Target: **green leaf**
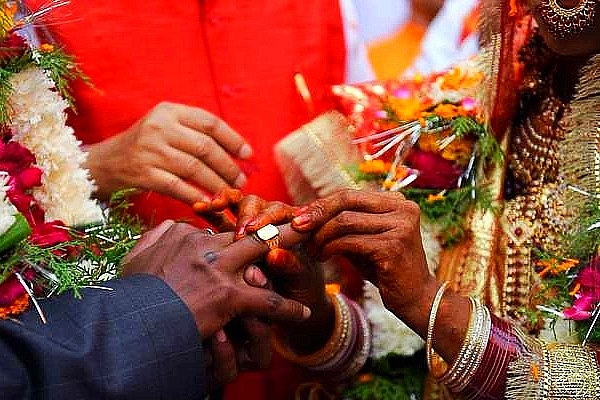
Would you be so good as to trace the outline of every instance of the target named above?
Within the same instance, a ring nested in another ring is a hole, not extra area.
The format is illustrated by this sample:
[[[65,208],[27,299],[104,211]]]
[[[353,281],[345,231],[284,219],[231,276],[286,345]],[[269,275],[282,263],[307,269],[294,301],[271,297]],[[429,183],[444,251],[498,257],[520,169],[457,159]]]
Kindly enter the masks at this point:
[[[22,214],[19,213],[15,215],[16,219],[9,229],[0,237],[0,253],[4,253],[4,252],[13,248],[19,243],[28,237],[31,233],[31,229],[26,219]]]

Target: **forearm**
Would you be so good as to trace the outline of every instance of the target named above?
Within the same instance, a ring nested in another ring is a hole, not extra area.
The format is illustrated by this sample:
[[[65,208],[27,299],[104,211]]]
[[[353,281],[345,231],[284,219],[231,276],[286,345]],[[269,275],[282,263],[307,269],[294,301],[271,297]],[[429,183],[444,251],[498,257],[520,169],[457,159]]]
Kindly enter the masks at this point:
[[[0,347],[2,355],[0,373],[0,392],[9,399],[53,398],[158,399],[168,397],[172,399],[200,398],[204,388],[204,369],[200,336],[190,312],[178,297],[158,278],[147,276],[135,276],[128,279],[106,283],[113,291],[94,289],[85,290],[82,299],[74,299],[70,292],[41,303],[49,323],[43,326],[34,310],[22,315],[20,322],[0,321]]]

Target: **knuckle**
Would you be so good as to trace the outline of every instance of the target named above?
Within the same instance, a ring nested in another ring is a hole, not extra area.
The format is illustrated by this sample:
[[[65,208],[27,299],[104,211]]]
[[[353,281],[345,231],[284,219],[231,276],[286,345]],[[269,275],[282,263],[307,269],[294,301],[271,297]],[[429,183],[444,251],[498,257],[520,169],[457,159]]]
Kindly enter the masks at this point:
[[[357,195],[357,191],[352,189],[347,188],[340,191],[337,195],[338,201],[342,204],[348,204],[353,203]]]
[[[273,312],[275,312],[281,308],[283,303],[283,298],[279,295],[275,293],[269,293],[268,297],[267,298],[268,311]]]
[[[174,103],[167,101],[161,101],[153,108],[153,112],[160,113],[158,114],[166,113],[170,113],[176,110],[176,106]]]
[[[408,201],[403,201],[404,214],[409,216],[410,223],[414,224],[418,224],[420,221],[420,209],[419,205],[415,202],[406,200]]]
[[[226,159],[222,159],[221,168],[221,172],[226,179],[232,181],[236,178],[238,177],[238,176],[241,172],[240,168],[234,163]]]
[[[340,213],[337,218],[337,222],[341,229],[341,230],[346,232],[351,230],[355,223],[354,219],[348,212],[344,211],[344,212]]]
[[[216,132],[221,130],[224,129],[225,125],[224,121],[217,117],[218,116],[211,115],[208,120],[208,127],[210,132]]]
[[[171,175],[165,178],[164,179],[164,190],[167,191],[171,192],[175,192],[179,191],[183,184],[183,183],[180,177],[173,175]]]
[[[181,178],[187,179],[196,175],[201,168],[203,163],[199,159],[192,157],[188,157],[183,163],[180,175],[181,175]]]
[[[206,158],[209,154],[213,153],[218,146],[215,140],[211,137],[207,135],[202,131],[196,140],[197,144],[195,151],[196,156],[201,159]]]

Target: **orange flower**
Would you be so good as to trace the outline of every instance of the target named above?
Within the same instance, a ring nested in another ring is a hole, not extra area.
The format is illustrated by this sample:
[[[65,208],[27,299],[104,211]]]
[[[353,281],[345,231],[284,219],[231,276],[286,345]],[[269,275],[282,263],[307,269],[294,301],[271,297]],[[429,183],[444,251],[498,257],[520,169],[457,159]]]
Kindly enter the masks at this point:
[[[450,135],[449,130],[439,135],[435,134],[425,134],[420,136],[418,143],[418,148],[423,151],[426,151],[438,154],[444,159],[457,162],[462,165],[469,161],[472,152],[474,141],[470,139],[460,138],[455,139],[441,150],[438,143],[440,139],[444,139]]]
[[[463,71],[459,66],[453,68],[449,71],[442,77],[441,88],[444,90],[455,90],[466,89],[474,87],[482,81],[484,77],[483,73],[479,71],[475,72]]]
[[[581,288],[581,283],[577,282],[574,287],[569,293],[570,296],[574,296],[578,293]]]
[[[472,140],[462,138],[454,140],[443,149],[440,154],[444,159],[451,161],[455,161],[462,165],[462,164],[466,164],[471,156],[474,144]]]
[[[10,306],[4,307],[0,307],[0,319],[5,319],[13,315],[19,314],[25,311],[29,304],[29,297],[27,293],[24,294],[17,298]]]
[[[540,278],[542,278],[549,274],[556,276],[560,274],[569,270],[578,264],[579,264],[579,260],[575,259],[566,259],[559,262],[558,260],[554,259],[550,259],[548,260],[539,260],[535,265],[543,268],[538,274]]]
[[[432,203],[437,201],[441,201],[445,199],[445,191],[442,191],[436,194],[429,194],[426,200],[427,203]]]
[[[359,171],[366,174],[374,174],[379,175],[387,173],[391,166],[391,164],[387,163],[382,160],[377,159],[375,160],[371,160],[365,161],[360,163],[359,167]]]
[[[424,134],[420,136],[417,144],[419,149],[423,151],[426,151],[435,153],[439,153],[438,137],[433,134]]]
[[[442,103],[444,104],[440,104],[434,109],[433,113],[437,115],[442,118],[449,120],[459,116],[459,107],[455,105],[448,103]]]
[[[469,110],[465,109],[462,105],[456,105],[448,103],[443,103],[435,107],[433,114],[449,120],[460,116],[467,117],[472,116],[476,112],[473,110]]]
[[[40,45],[40,51],[44,53],[49,53],[53,51],[54,51],[55,48],[54,45],[45,43]]]
[[[418,99],[414,97],[407,98],[389,97],[387,101],[399,120],[404,121],[411,121],[420,119],[422,109],[422,105]]]

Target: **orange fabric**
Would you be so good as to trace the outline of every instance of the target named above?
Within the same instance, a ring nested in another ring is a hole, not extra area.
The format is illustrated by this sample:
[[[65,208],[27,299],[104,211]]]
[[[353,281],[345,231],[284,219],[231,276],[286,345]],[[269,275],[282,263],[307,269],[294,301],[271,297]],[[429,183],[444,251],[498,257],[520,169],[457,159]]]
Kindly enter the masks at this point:
[[[382,40],[375,42],[368,47],[368,55],[374,70],[377,79],[397,79],[411,65],[420,52],[421,41],[426,31],[427,27],[422,24],[417,22],[410,21],[405,24],[395,33],[391,36]]]
[[[245,192],[258,194],[268,199],[289,200],[284,183],[274,163],[273,144],[312,118],[294,84],[294,73],[302,73],[312,93],[317,114],[333,107],[330,86],[344,81],[345,51],[343,29],[338,2],[328,0],[299,1],[295,0],[105,0],[71,0],[71,4],[53,13],[54,20],[68,21],[52,26],[55,36],[80,62],[83,70],[92,80],[96,89],[75,85],[78,114],[70,117],[69,122],[84,143],[94,143],[126,129],[161,101],[179,102],[204,108],[220,116],[248,140],[255,150],[254,159],[242,165],[249,179]],[[272,368],[265,373],[244,374],[227,390],[226,399],[293,399],[294,383],[303,379],[296,368],[276,358]],[[141,196],[137,211],[157,223],[166,218],[186,219],[202,227],[203,221],[196,217],[189,206],[153,193]],[[30,0],[29,5],[33,8],[46,0]]]

